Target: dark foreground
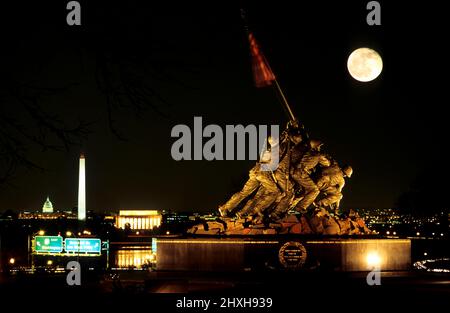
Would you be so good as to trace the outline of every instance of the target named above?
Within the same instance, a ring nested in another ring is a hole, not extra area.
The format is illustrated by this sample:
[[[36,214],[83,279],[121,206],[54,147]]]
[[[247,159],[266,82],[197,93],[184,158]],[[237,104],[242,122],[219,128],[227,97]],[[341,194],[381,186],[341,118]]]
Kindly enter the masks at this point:
[[[366,273],[323,273],[313,272],[295,273],[291,272],[237,273],[186,273],[164,272],[121,272],[119,281],[107,276],[84,276],[82,286],[70,287],[65,283],[65,276],[44,276],[28,275],[13,277],[2,277],[0,285],[0,296],[3,303],[8,302],[12,310],[17,312],[26,309],[37,311],[56,312],[70,311],[81,309],[85,311],[129,312],[137,310],[144,312],[205,312],[273,312],[283,310],[300,312],[305,311],[321,312],[325,310],[342,311],[357,311],[366,310],[384,311],[391,308],[431,309],[450,305],[450,273],[433,274],[418,272],[401,272],[381,273],[381,286],[369,286],[366,282]],[[249,305],[252,297],[269,299],[273,302],[270,308],[254,308]],[[177,304],[189,305],[189,300],[211,300],[207,311],[204,307],[190,308],[178,308]],[[244,308],[243,298],[248,301]]]

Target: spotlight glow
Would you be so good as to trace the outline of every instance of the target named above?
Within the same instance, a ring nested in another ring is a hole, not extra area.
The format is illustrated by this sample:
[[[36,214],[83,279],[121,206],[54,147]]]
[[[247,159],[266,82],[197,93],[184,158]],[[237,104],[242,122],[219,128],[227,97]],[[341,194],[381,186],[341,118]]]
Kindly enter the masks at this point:
[[[371,252],[367,254],[367,258],[366,258],[368,266],[372,268],[380,268],[381,262],[381,258],[377,252]]]

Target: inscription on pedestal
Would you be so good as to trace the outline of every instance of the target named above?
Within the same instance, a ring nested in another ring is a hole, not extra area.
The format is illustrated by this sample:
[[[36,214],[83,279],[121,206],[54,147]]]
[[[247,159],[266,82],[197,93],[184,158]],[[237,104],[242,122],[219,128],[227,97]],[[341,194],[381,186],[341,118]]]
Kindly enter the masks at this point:
[[[305,247],[300,242],[294,241],[289,241],[284,244],[280,249],[278,254],[280,263],[282,264],[284,268],[291,269],[297,269],[302,268],[306,261],[307,253]]]

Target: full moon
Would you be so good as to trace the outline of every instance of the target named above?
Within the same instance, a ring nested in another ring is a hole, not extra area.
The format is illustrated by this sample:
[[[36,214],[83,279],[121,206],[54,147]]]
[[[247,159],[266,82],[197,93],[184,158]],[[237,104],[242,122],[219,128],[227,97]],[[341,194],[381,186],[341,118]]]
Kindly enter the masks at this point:
[[[377,78],[380,74],[382,70],[383,66],[382,58],[375,50],[368,48],[358,48],[351,53],[348,59],[347,63],[347,67],[350,74],[353,78],[359,81],[364,82],[368,82],[373,80]]]

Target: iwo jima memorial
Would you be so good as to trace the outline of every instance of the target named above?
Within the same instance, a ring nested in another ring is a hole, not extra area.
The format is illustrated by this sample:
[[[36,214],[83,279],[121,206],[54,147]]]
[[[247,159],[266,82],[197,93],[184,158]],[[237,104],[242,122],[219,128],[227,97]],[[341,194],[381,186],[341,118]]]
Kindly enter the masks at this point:
[[[257,87],[273,86],[287,114],[289,120],[280,137],[267,137],[267,147],[254,167],[250,169],[248,179],[242,188],[218,208],[220,215],[215,221],[202,221],[188,230],[188,235],[181,238],[161,238],[157,240],[157,268],[163,270],[236,271],[266,269],[309,269],[320,268],[339,271],[402,270],[407,270],[411,264],[411,243],[409,239],[385,238],[370,230],[356,212],[340,208],[345,180],[352,176],[353,170],[350,165],[342,165],[324,151],[322,142],[310,137],[303,125],[294,114],[277,80],[251,32],[246,28],[248,36],[255,83]],[[275,147],[278,151],[278,166],[273,170],[262,170],[261,167],[272,161],[269,151]]]

